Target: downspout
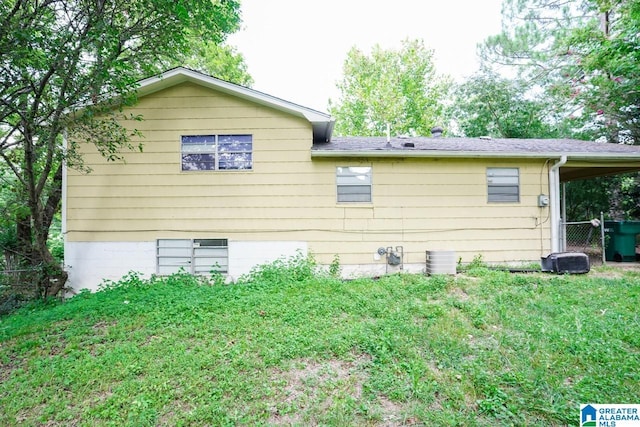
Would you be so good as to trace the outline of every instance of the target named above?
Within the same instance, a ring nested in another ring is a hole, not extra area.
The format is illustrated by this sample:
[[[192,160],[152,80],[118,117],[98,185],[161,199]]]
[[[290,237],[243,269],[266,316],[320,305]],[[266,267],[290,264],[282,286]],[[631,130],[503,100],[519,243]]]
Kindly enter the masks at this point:
[[[65,242],[66,242],[67,224],[67,178],[68,180],[67,171],[67,162],[63,159],[62,179],[61,202],[61,233]],[[62,135],[62,147],[66,155],[66,153],[68,147],[67,132],[65,129]]]
[[[559,170],[567,161],[567,155],[562,155],[558,161],[549,169],[549,180],[550,202],[550,216],[551,238],[551,251],[552,253],[560,251],[560,225],[561,215],[560,211],[561,207],[560,202],[560,183]]]

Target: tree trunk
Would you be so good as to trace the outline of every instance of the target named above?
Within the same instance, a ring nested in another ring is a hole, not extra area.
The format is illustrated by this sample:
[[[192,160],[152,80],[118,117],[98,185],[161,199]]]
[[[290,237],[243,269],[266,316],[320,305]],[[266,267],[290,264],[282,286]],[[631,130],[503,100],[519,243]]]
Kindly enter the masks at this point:
[[[48,160],[42,170],[37,170],[35,159],[36,146],[30,133],[25,133],[25,157],[23,166],[25,177],[25,184],[30,214],[28,219],[29,233],[27,237],[26,232],[26,226],[22,237],[25,253],[25,261],[33,270],[33,279],[36,295],[42,298],[55,297],[65,286],[68,275],[52,256],[47,245],[49,228],[55,213],[59,207],[62,195],[62,162],[58,162],[49,186],[39,185],[37,179],[38,173],[49,176],[53,162],[52,158]]]
[[[37,286],[40,290],[40,294],[43,298],[54,297],[58,295],[63,289],[68,278],[68,274],[59,263],[58,264],[51,254],[45,240],[44,242],[37,242],[37,249],[41,263],[41,272],[39,275],[39,282]]]

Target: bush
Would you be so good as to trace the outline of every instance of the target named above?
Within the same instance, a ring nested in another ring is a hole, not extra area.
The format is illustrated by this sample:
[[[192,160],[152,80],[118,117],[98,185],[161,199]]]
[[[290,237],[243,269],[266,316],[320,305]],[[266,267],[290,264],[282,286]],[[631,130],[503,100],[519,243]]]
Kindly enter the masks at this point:
[[[312,255],[304,256],[299,250],[296,255],[288,258],[282,257],[270,263],[263,264],[253,267],[248,274],[241,276],[238,280],[237,284],[266,284],[285,285],[293,283],[299,283],[314,278],[320,274],[318,267]]]

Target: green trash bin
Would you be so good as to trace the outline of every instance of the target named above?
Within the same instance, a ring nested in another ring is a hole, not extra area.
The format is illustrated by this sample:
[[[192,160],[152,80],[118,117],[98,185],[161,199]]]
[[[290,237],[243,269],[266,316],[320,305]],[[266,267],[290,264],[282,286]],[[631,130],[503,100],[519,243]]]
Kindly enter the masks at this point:
[[[607,261],[626,262],[632,262],[636,261],[636,235],[640,233],[640,221],[611,221],[605,221],[605,258]]]

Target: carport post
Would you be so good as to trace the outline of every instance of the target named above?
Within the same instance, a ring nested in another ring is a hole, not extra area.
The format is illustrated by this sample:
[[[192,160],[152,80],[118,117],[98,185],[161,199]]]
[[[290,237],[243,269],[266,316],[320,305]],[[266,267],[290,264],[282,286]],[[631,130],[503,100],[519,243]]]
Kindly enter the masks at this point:
[[[561,222],[560,220],[561,228],[561,240],[560,251],[562,252],[566,251],[567,243],[567,226],[566,201],[567,197],[566,196],[566,183],[562,183],[561,204]]]
[[[600,214],[600,227],[601,237],[602,257],[602,262],[604,266],[606,264],[605,243],[605,227],[604,214],[602,211]]]
[[[560,183],[559,168],[567,162],[567,155],[562,155],[558,161],[549,169],[549,186],[550,200],[551,252],[559,252],[561,243],[560,240],[561,232],[560,234],[561,216]]]

